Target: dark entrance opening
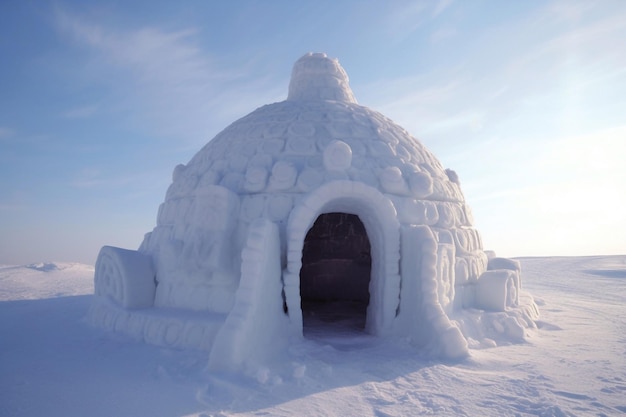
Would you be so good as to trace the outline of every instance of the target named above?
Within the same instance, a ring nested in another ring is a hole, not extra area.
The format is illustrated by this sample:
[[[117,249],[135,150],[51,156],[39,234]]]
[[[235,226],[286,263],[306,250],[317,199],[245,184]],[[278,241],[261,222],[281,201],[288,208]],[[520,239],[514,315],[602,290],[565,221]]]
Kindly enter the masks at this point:
[[[365,327],[367,307],[370,299],[369,286],[371,271],[371,262],[370,243],[364,226],[358,216],[345,213],[327,213],[319,216],[305,238],[302,254],[302,265],[300,273],[300,284],[301,306],[303,318],[303,330],[305,335],[310,335],[319,330],[328,331],[329,327],[340,332],[357,330],[362,331]]]

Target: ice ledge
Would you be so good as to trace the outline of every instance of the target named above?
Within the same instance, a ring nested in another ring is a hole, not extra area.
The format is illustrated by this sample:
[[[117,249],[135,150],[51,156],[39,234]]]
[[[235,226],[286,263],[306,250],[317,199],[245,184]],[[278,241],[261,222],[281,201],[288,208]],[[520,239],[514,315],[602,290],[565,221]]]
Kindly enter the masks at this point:
[[[349,79],[345,71],[336,59],[329,58],[325,53],[308,53],[295,62],[292,72],[289,88],[288,100],[294,101],[305,100],[328,100],[352,103],[357,103],[349,85]]]

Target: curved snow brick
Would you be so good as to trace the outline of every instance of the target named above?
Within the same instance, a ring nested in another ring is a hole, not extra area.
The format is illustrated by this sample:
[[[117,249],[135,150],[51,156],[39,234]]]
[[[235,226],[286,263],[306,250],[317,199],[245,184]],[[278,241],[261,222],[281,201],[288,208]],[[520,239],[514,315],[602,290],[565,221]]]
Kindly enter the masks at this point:
[[[465,258],[457,256],[455,260],[455,285],[462,285],[466,284],[469,280],[469,270],[467,261]]]
[[[380,174],[379,177],[380,184],[386,192],[395,194],[404,195],[409,195],[409,189],[401,171],[398,167],[394,166],[385,168]]]
[[[442,202],[437,204],[438,211],[439,217],[438,221],[436,225],[441,228],[448,229],[455,225],[458,222],[455,217],[455,213],[452,207],[452,203],[446,202]]]
[[[508,307],[512,307],[517,304],[518,294],[516,282],[516,271],[504,270],[485,271],[479,278],[475,285],[475,307],[486,310],[493,311],[505,311]]]
[[[428,173],[424,172],[414,172],[409,179],[409,185],[412,191],[417,198],[425,198],[430,196],[433,192],[433,179]]]
[[[455,267],[454,263],[455,255],[454,245],[450,244],[439,244],[437,252],[437,272],[438,280],[437,285],[438,299],[441,306],[447,313],[450,310],[455,297]]]
[[[521,265],[519,261],[513,259],[497,257],[492,257],[488,259],[488,270],[494,270],[503,269],[516,271],[521,272]]]
[[[267,182],[268,174],[269,176],[267,169],[261,166],[249,166],[245,173],[245,177],[244,190],[252,192],[257,192],[262,191],[265,187]]]
[[[126,308],[139,308],[152,307],[154,300],[156,287],[154,271],[150,257],[137,251],[129,250],[108,246],[104,246],[100,251],[96,264],[94,282],[96,295],[111,298]]]
[[[508,270],[513,272],[513,274],[515,285],[516,295],[514,298],[514,305],[519,305],[519,293],[521,290],[521,265],[519,261],[512,259],[496,257],[488,258],[488,263],[487,270]]]
[[[350,146],[344,142],[339,140],[335,140],[328,145],[324,151],[323,156],[324,167],[329,171],[342,171],[347,169],[350,167],[352,160],[352,151]]]
[[[279,161],[274,164],[271,172],[271,176],[269,180],[271,190],[283,190],[288,189],[294,185],[298,174],[296,167],[292,163],[285,161]]]

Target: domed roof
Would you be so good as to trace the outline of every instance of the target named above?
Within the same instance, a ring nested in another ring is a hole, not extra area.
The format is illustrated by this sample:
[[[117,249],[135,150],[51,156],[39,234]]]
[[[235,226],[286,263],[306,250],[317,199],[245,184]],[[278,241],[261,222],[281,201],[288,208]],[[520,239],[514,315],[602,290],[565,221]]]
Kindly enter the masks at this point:
[[[463,202],[463,198],[455,172],[444,169],[438,160],[417,140],[390,119],[377,112],[358,104],[349,86],[347,74],[337,61],[322,54],[308,53],[294,64],[287,100],[263,106],[228,126],[197,153],[186,166],[179,165],[174,172],[174,181],[168,192],[168,199],[191,193],[206,186],[220,185],[238,194],[273,193],[305,193],[329,181],[340,179],[359,181],[382,190],[386,193],[426,200]]]

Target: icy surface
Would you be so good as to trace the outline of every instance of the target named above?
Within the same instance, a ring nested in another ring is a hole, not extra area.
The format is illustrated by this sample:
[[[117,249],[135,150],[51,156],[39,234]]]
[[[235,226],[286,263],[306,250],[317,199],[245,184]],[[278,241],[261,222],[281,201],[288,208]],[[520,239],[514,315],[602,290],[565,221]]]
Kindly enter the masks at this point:
[[[420,415],[463,416],[618,416],[626,413],[626,348],[624,306],[626,302],[626,256],[606,257],[550,258],[520,259],[525,287],[534,293],[543,315],[525,344],[503,344],[495,348],[473,344],[471,359],[441,364],[416,355],[414,348],[357,332],[334,332],[324,325],[316,329],[317,339],[303,339],[286,352],[282,362],[258,368],[254,375],[239,376],[205,373],[207,352],[150,346],[88,326],[83,319],[93,301],[93,267],[76,264],[47,263],[32,266],[0,266],[0,416],[61,417],[77,415],[130,417],[135,416],[326,416],[336,415],[383,416]]]

